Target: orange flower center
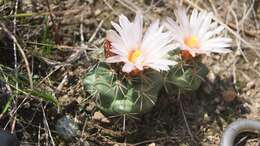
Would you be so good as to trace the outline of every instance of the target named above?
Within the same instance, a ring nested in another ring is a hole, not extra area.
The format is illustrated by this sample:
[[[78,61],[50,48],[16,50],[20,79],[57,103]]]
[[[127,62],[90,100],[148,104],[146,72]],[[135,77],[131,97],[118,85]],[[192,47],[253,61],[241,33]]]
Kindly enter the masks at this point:
[[[197,37],[195,36],[189,36],[184,39],[184,43],[190,48],[199,48],[199,42]]]
[[[131,51],[128,56],[128,60],[133,63],[142,55],[142,51],[140,49],[136,49],[136,50]]]

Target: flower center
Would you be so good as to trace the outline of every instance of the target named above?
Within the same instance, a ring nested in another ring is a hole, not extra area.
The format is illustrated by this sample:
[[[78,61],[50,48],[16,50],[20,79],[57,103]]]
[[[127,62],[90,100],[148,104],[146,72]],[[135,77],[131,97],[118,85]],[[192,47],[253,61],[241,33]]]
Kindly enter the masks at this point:
[[[188,47],[193,48],[199,48],[199,42],[197,37],[195,36],[189,36],[185,38],[184,41],[184,42]]]
[[[142,53],[140,49],[136,49],[136,50],[131,51],[128,56],[128,60],[133,63],[142,55]]]

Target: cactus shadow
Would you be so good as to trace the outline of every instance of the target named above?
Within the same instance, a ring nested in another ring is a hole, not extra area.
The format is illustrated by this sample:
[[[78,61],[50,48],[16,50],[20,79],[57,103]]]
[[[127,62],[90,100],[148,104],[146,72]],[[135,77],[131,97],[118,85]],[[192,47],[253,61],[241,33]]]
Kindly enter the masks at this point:
[[[150,112],[140,117],[140,120],[136,121],[135,132],[128,136],[128,141],[136,142],[143,141],[139,145],[145,145],[146,140],[149,142],[154,142],[160,145],[171,145],[175,146],[184,145],[218,145],[222,133],[226,126],[235,119],[243,117],[248,113],[250,113],[250,109],[245,105],[249,105],[244,99],[236,98],[233,100],[228,102],[223,99],[224,92],[235,92],[233,83],[232,82],[232,78],[222,79],[220,77],[216,77],[215,82],[205,81],[196,92],[186,92],[181,94],[180,101],[178,99],[177,94],[169,96],[163,91],[154,109]],[[183,111],[187,121],[184,120]],[[183,107],[181,111],[180,103],[181,103]],[[188,124],[190,131],[186,129]]]

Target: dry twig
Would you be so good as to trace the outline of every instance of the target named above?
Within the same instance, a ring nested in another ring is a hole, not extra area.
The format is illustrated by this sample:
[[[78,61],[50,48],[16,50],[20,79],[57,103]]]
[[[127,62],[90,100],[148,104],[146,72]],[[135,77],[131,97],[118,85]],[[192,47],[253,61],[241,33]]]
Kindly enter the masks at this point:
[[[6,27],[1,21],[0,24],[3,30],[8,34],[10,38],[12,38],[14,42],[18,48],[25,62],[26,67],[29,81],[31,89],[33,88],[33,84],[32,75],[29,64],[28,60],[25,53],[22,48],[18,42],[16,38]]]

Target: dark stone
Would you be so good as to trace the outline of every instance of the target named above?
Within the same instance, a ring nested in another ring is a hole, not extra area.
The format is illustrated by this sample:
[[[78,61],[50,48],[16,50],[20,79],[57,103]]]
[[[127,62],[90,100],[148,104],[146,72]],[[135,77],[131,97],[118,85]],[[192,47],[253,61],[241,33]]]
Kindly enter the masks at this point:
[[[64,116],[59,119],[58,119],[56,124],[55,127],[56,130],[59,135],[66,140],[70,140],[71,138],[71,140],[75,137],[77,136],[78,127],[77,123],[76,123],[68,116]]]
[[[1,55],[0,60],[0,64],[2,64],[9,67],[13,67],[14,65],[14,60],[13,62],[14,58],[13,43],[12,39],[5,33],[4,32],[0,30],[0,49]],[[6,25],[8,25],[7,23]],[[17,54],[19,54],[18,52]]]
[[[0,146],[19,146],[19,144],[17,138],[13,135],[8,132],[1,130],[0,131]]]

